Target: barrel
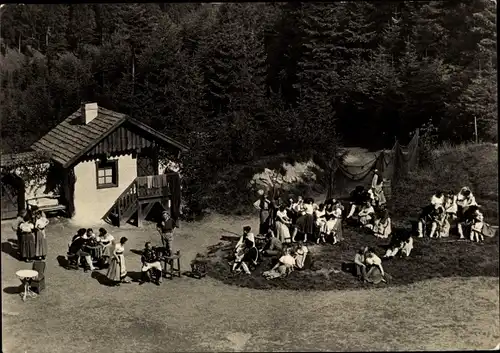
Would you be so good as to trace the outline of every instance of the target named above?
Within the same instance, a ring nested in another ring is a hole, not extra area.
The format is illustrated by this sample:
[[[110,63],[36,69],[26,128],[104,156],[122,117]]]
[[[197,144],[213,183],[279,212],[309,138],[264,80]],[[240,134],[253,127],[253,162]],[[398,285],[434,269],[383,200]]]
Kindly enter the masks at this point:
[[[385,196],[388,201],[391,198],[392,194],[391,180],[389,179],[385,179],[384,177],[383,182],[383,184],[382,188]]]

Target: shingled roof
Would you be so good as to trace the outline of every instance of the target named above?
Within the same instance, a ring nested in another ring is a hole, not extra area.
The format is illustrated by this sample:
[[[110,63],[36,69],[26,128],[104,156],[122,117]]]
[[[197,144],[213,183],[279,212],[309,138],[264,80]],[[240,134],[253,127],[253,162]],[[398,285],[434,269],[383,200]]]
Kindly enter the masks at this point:
[[[30,147],[35,151],[40,152],[50,152],[52,159],[58,162],[65,168],[69,167],[80,157],[86,153],[103,139],[114,131],[126,121],[151,134],[164,142],[175,146],[184,152],[188,147],[160,133],[148,126],[123,114],[99,107],[97,117],[87,124],[81,124],[82,114],[80,109],[67,118]]]
[[[1,154],[0,161],[0,167],[3,169],[9,169],[18,167],[24,165],[29,165],[47,162],[50,161],[50,154],[43,152],[43,153],[32,151],[28,151],[26,152],[17,153],[11,154]]]

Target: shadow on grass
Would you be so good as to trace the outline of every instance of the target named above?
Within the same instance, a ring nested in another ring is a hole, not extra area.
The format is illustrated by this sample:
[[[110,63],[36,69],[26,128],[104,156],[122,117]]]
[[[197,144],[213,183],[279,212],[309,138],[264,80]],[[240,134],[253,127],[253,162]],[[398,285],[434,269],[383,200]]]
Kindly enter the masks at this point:
[[[21,294],[24,289],[22,285],[17,286],[7,287],[3,289],[3,292],[7,294]]]
[[[20,260],[18,252],[18,247],[11,242],[9,241],[11,240],[10,238],[8,242],[3,242],[1,245],[2,252],[7,254],[17,260]]]
[[[96,279],[99,283],[99,284],[110,287],[115,285],[115,283],[110,280],[106,277],[106,275],[99,273],[101,272],[93,271],[91,275],[91,278]]]
[[[345,227],[344,232],[344,241],[335,245],[313,246],[309,247],[314,262],[311,270],[295,271],[285,278],[279,279],[267,280],[262,276],[263,272],[269,270],[272,266],[272,259],[264,258],[261,264],[248,276],[232,273],[227,259],[234,247],[234,242],[219,243],[214,250],[213,246],[209,251],[217,255],[213,257],[207,257],[207,275],[228,284],[257,289],[329,290],[336,290],[363,288],[375,288],[370,284],[362,284],[352,273],[352,268],[347,269],[343,264],[352,263],[356,252],[363,246],[373,247],[379,257],[383,256],[390,240],[379,239],[358,229]],[[432,278],[447,277],[472,277],[476,276],[499,277],[499,237],[487,238],[483,244],[472,243],[468,241],[458,241],[455,236],[445,239],[414,238],[414,249],[409,258],[396,258],[389,260],[383,259],[384,270],[389,274],[391,279],[388,284],[379,283],[376,287],[404,285]],[[341,270],[351,270],[346,272]]]

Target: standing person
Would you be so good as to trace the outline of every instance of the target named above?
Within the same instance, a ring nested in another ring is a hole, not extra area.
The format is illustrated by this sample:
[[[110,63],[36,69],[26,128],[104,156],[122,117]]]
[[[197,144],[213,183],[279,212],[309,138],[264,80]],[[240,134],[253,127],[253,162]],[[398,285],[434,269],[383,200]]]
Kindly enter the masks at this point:
[[[309,198],[303,207],[304,208],[303,215],[299,217],[297,221],[297,225],[300,231],[304,234],[304,238],[303,243],[307,243],[308,236],[311,237],[314,231],[314,215],[313,217],[314,210],[313,206],[314,200]]]
[[[19,226],[21,233],[21,257],[25,262],[29,262],[31,260],[35,257],[35,240],[34,229],[35,227],[32,221],[31,215],[28,212]]]
[[[170,256],[173,252],[173,233],[175,228],[177,228],[176,222],[171,218],[167,211],[163,211],[161,219],[157,226],[157,229],[160,233],[163,246],[165,248],[166,256]]]
[[[127,273],[124,255],[123,255],[125,250],[124,246],[128,239],[125,237],[120,238],[120,242],[115,245],[110,265],[107,272],[107,278],[112,281],[116,285],[120,285],[120,283],[131,283],[126,279]]]
[[[35,257],[38,259],[45,259],[47,252],[47,242],[45,228],[50,223],[43,211],[38,211],[35,215],[35,229],[34,227],[35,235]]]
[[[68,249],[68,253],[77,255],[80,262],[80,258],[82,257],[86,260],[85,272],[87,272],[89,267],[91,271],[95,270],[90,253],[83,251],[87,243],[86,230],[82,227],[77,233]]]
[[[262,235],[266,234],[269,229],[270,225],[270,219],[271,213],[270,215],[271,207],[272,207],[271,202],[266,194],[262,194],[259,204],[260,215],[259,230],[259,234],[263,234]]]
[[[291,221],[288,217],[286,210],[286,206],[284,204],[280,206],[279,210],[276,214],[276,230],[277,238],[283,243],[291,243],[291,238],[290,231],[288,227],[291,225]]]
[[[21,259],[22,236],[22,232],[20,229],[20,224],[24,222],[24,219],[28,212],[24,209],[18,213],[18,217],[17,218],[13,224],[12,228],[15,233],[16,233],[17,239],[17,244],[19,256]]]

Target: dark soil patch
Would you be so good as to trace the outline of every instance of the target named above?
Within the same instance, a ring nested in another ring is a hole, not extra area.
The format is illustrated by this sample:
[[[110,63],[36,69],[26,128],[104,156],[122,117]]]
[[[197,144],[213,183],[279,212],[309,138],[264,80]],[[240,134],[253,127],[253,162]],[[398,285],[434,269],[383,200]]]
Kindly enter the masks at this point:
[[[208,271],[207,275],[228,284],[257,289],[328,290],[337,290],[361,288],[373,288],[373,285],[360,283],[351,273],[342,272],[342,264],[352,261],[357,250],[362,246],[372,246],[381,258],[384,254],[389,241],[379,239],[358,229],[348,228],[344,230],[344,241],[336,245],[315,245],[308,247],[313,255],[313,267],[309,270],[295,271],[287,277],[283,279],[266,280],[261,274],[273,266],[272,260],[267,258],[249,275],[231,273],[228,261],[234,247],[235,242],[222,242],[210,248],[207,255],[197,258],[201,261],[206,262]],[[383,261],[384,270],[390,275],[389,283],[376,285],[382,287],[409,284],[415,282],[438,277],[463,277],[484,276],[499,277],[499,237],[487,238],[483,244],[478,244],[467,241],[460,241],[453,237],[446,239],[425,239],[414,238],[414,249],[408,259],[397,258]]]

